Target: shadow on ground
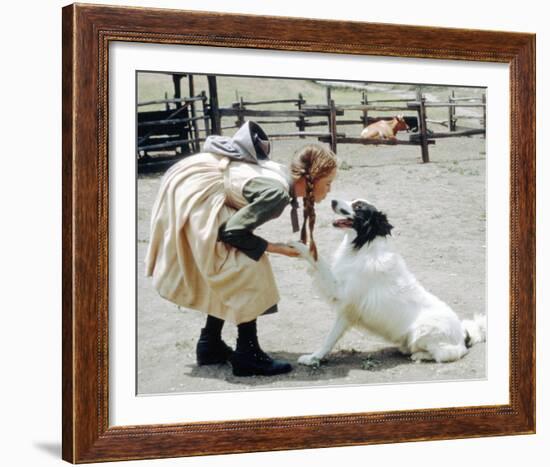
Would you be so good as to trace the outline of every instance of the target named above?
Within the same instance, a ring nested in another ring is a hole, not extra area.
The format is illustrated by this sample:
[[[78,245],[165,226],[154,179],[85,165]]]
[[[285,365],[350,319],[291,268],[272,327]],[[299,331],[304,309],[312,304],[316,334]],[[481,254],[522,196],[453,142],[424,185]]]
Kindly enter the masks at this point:
[[[322,362],[320,366],[307,366],[296,363],[301,354],[285,352],[271,352],[270,354],[273,358],[285,360],[291,362],[294,370],[288,374],[271,377],[256,376],[252,377],[236,377],[232,375],[230,364],[222,365],[205,366],[187,365],[192,370],[185,374],[190,377],[205,379],[223,380],[235,384],[250,386],[259,386],[272,383],[275,377],[278,381],[302,381],[306,382],[317,381],[325,381],[330,382],[337,378],[345,378],[353,370],[369,372],[378,372],[404,365],[414,364],[409,357],[400,353],[397,348],[389,348],[374,352],[360,352],[352,350],[343,350],[330,354],[330,358]]]

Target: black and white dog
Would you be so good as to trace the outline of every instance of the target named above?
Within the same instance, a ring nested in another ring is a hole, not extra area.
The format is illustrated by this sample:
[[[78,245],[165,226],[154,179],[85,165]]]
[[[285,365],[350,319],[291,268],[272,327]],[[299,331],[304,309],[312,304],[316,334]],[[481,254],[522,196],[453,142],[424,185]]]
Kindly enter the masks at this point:
[[[457,360],[464,356],[471,345],[485,340],[486,327],[484,317],[478,315],[472,320],[460,321],[456,313],[445,303],[425,289],[408,269],[402,257],[395,251],[390,234],[393,227],[389,223],[385,214],[365,200],[356,200],[349,202],[333,200],[333,211],[344,217],[333,222],[333,226],[345,230],[345,236],[335,254],[332,267],[321,258],[315,261],[304,244],[297,242],[291,243],[312,266],[310,271],[319,291],[335,310],[337,315],[334,325],[321,348],[312,354],[301,356],[297,362],[307,365],[317,365],[331,350],[344,333],[352,327],[363,327],[398,345],[401,352],[412,357],[413,361],[432,360],[439,362],[449,362]]]

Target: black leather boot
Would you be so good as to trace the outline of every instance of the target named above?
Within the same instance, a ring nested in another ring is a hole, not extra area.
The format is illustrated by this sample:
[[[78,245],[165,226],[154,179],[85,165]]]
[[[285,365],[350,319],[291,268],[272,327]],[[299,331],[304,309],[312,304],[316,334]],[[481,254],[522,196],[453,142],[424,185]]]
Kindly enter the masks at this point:
[[[239,326],[239,335],[236,349],[228,360],[231,364],[234,376],[253,376],[257,375],[266,376],[270,376],[287,373],[292,370],[292,366],[287,362],[273,359],[263,351],[260,347],[257,339],[255,321]]]
[[[224,321],[218,318],[208,315],[205,327],[201,331],[200,337],[197,344],[196,351],[196,359],[199,366],[203,365],[220,364],[226,363],[233,351],[221,338],[221,332],[223,327]]]
[[[196,347],[196,355],[197,365],[201,366],[203,365],[222,364],[226,363],[233,352],[233,349],[226,344],[220,337],[211,335],[202,328],[201,334]]]

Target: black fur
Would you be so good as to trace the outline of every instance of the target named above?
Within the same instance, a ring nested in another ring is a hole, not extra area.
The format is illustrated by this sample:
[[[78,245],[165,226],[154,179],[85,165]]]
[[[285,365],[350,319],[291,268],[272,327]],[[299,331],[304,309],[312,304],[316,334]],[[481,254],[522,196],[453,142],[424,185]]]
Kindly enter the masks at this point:
[[[471,348],[473,346],[471,337],[468,331],[466,329],[465,331],[465,345],[467,348]]]
[[[352,243],[355,249],[359,249],[379,236],[384,237],[391,234],[393,227],[388,221],[386,216],[383,212],[379,211],[373,206],[364,202],[360,202],[353,205],[354,212],[353,227],[357,231],[357,236]]]

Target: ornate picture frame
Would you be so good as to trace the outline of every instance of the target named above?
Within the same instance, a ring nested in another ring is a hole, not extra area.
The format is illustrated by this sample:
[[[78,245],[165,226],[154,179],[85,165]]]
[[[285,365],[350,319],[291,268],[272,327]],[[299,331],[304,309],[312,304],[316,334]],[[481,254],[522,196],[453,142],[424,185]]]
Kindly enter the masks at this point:
[[[292,449],[534,433],[535,427],[535,38],[533,34],[274,17],[71,4],[63,9],[63,418],[63,459],[78,463]],[[109,43],[124,42],[222,47],[374,56],[503,63],[509,65],[510,113],[510,278],[509,289],[510,337],[509,403],[501,405],[460,407],[365,413],[338,413],[327,415],[131,426],[109,426],[109,206]]]

